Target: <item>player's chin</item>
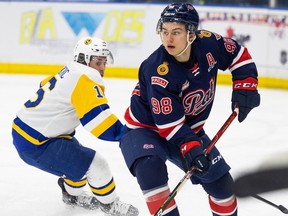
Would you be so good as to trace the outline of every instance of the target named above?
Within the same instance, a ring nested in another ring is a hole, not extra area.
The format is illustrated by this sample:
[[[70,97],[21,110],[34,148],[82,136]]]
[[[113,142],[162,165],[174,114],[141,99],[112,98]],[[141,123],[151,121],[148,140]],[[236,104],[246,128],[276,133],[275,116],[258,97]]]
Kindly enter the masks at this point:
[[[171,48],[167,47],[165,48],[168,53],[173,56],[177,54],[175,50],[175,48]]]

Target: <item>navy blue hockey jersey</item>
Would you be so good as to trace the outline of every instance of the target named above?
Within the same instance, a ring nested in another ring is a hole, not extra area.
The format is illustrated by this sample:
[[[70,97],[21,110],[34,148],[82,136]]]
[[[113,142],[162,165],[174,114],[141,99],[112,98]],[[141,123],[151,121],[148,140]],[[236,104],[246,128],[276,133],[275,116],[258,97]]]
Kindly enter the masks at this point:
[[[125,117],[127,127],[132,129],[142,127],[150,128],[159,132],[160,136],[165,138],[169,141],[179,145],[185,142],[195,139],[196,134],[202,129],[204,124],[210,113],[215,96],[216,84],[218,69],[223,70],[229,69],[232,74],[233,81],[252,77],[257,79],[258,76],[256,66],[246,48],[240,45],[231,38],[225,38],[215,33],[204,30],[201,30],[196,33],[197,37],[192,45],[191,55],[189,61],[185,63],[181,63],[168,53],[162,45],[155,51],[141,64],[138,75],[139,81],[132,94],[130,107],[126,110]]]

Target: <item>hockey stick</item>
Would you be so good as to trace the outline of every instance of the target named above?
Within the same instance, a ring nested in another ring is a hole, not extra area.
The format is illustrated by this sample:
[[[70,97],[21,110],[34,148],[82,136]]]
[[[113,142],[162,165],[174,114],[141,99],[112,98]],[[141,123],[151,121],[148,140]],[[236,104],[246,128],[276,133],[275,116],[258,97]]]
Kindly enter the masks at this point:
[[[253,197],[270,205],[278,209],[285,214],[288,214],[288,209],[281,205],[277,205],[274,203],[258,195],[252,195],[252,197]]]
[[[174,198],[186,182],[192,176],[195,171],[195,169],[197,168],[193,167],[189,170],[188,170],[184,176],[169,195],[154,215],[155,216],[162,216],[163,213],[166,208]],[[211,142],[208,147],[204,150],[204,154],[206,155],[210,153],[210,152],[213,148],[219,139],[223,134],[235,118],[238,114],[239,112],[239,108],[236,107],[232,113],[219,130],[211,141]]]

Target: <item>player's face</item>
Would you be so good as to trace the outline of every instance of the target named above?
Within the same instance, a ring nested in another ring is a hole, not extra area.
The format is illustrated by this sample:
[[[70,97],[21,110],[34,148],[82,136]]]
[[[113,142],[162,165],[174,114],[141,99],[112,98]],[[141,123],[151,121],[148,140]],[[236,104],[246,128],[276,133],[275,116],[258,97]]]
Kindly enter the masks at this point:
[[[99,71],[100,74],[103,78],[105,70],[107,62],[107,58],[106,57],[94,56],[91,59],[90,64],[89,62],[89,67],[96,69],[98,71]]]
[[[187,43],[187,32],[184,24],[180,23],[172,22],[166,22],[162,24],[162,30],[160,34],[161,36],[162,42],[165,48],[169,54],[175,56],[178,54],[186,47]]]

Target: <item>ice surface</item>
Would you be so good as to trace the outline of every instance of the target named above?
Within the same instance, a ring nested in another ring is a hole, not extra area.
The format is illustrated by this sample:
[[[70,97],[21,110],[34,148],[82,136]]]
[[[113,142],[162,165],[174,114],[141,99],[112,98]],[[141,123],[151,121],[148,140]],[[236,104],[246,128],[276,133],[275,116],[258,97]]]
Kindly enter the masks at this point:
[[[11,124],[16,112],[28,98],[34,95],[43,76],[27,75],[2,75],[0,77],[0,96],[1,100],[0,121],[0,168],[1,172],[0,181],[0,215],[7,216],[61,216],[104,215],[99,211],[92,212],[87,210],[69,208],[62,203],[60,189],[57,184],[57,177],[25,164],[18,156],[11,139]],[[232,167],[231,173],[234,177],[257,168],[265,161],[278,163],[278,156],[287,159],[288,151],[288,144],[287,140],[288,124],[287,120],[288,112],[288,91],[265,89],[260,89],[261,99],[261,106],[253,110],[242,124],[235,120],[218,142],[217,146],[226,160]],[[117,143],[111,143],[98,140],[91,135],[82,128],[77,128],[77,137],[82,143],[102,153],[108,160],[116,182],[116,189],[122,201],[129,202],[138,207],[140,211],[140,216],[148,216],[149,213],[135,178],[131,176],[126,167]],[[188,181],[177,195],[176,200],[182,216],[207,216],[211,215],[206,195],[199,185],[191,185]],[[111,79],[105,78],[106,94],[112,111],[123,121],[123,114],[129,102],[131,92],[137,80],[119,79]],[[213,109],[205,127],[211,139],[231,113],[230,106],[231,86],[218,86]],[[238,199],[240,216],[271,216],[284,215],[279,210],[253,198]],[[281,190],[260,195],[278,205],[288,206],[288,190]],[[169,176],[169,184],[171,191],[185,174],[168,162]]]

